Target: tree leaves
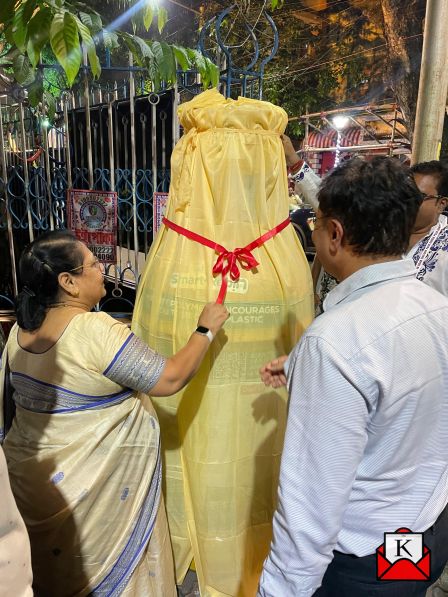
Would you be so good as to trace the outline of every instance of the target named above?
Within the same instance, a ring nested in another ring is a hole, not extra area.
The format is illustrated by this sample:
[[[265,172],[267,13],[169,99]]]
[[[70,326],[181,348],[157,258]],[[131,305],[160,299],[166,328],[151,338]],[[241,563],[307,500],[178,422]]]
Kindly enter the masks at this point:
[[[42,99],[43,99],[43,104],[46,105],[46,112],[48,117],[50,121],[53,121],[54,119],[55,114],[56,110],[56,104],[54,96],[48,91],[44,91]]]
[[[25,13],[29,13],[30,9],[29,7],[30,3],[35,3],[35,0],[27,0],[26,2],[22,2],[18,7],[14,15],[11,29],[14,42],[17,47],[21,52],[25,52],[25,45],[27,33],[27,22],[25,19]]]
[[[69,85],[72,85],[80,68],[82,56],[79,39],[79,33],[77,23],[75,17],[70,13],[66,11],[61,11],[56,13],[53,19],[50,30],[50,41],[52,49],[58,61],[64,69]]]
[[[204,89],[208,88],[209,86],[216,87],[219,80],[219,70],[217,66],[197,50],[193,49],[187,49],[188,56],[192,64],[198,71],[200,73]]]
[[[158,29],[161,34],[168,20],[168,15],[167,11],[164,7],[160,7],[158,10]]]
[[[42,101],[43,93],[44,93],[43,82],[42,76],[37,76],[35,80],[28,88],[28,99],[32,107],[36,107]]]
[[[152,4],[148,3],[144,10],[143,17],[143,23],[146,30],[147,32],[149,29],[153,21],[154,14],[154,10]]]
[[[157,15],[157,25],[160,34],[162,32],[168,20],[168,13],[166,8],[157,6],[157,0],[146,0],[146,5],[143,10],[143,23],[147,32],[152,24],[155,16]]]
[[[14,76],[17,82],[24,86],[30,85],[34,80],[35,76],[34,71],[27,56],[23,54],[17,54],[13,60],[13,64]]]
[[[160,75],[161,80],[169,84],[175,83],[176,78],[176,62],[173,51],[170,45],[165,42],[153,41],[151,46]]]
[[[181,70],[185,71],[191,68],[191,63],[186,49],[180,46],[172,45],[172,47],[177,64],[180,66]]]
[[[92,73],[95,79],[100,77],[101,71],[101,66],[96,51],[95,45],[89,29],[78,17],[74,17],[85,48],[87,53],[88,58]]]
[[[101,15],[80,0],[0,0],[0,14],[5,24],[0,34],[0,38],[6,39],[12,46],[11,61],[14,57],[14,71],[17,82],[29,88],[30,100],[35,106],[44,92],[41,73],[35,73],[45,47],[50,46],[57,61],[63,67],[69,87],[74,83],[82,63],[82,47],[86,50],[92,75],[97,78],[101,75],[101,68],[96,46],[97,42],[102,40],[106,49],[118,48],[120,38],[133,54],[135,64],[146,69],[154,90],[159,90],[162,85],[169,86],[176,82],[178,69],[184,70],[197,69],[200,73],[204,87],[217,84],[219,75],[217,67],[209,60],[196,50],[188,49],[161,41],[147,41],[136,35],[103,29]],[[157,16],[157,26],[160,34],[169,18],[165,8],[158,6],[156,0],[147,0],[142,16],[145,27],[149,29]]]
[[[103,29],[102,32],[103,43],[105,48],[110,50],[115,49],[119,47],[118,35],[115,32],[107,30],[108,29]]]
[[[1,0],[0,5],[0,24],[4,24],[12,20],[14,16],[16,0]]]
[[[28,39],[26,48],[28,56],[33,67],[36,67],[39,61],[43,47],[48,43],[51,24],[53,17],[51,10],[47,7],[45,7],[39,11],[30,19],[28,27]]]

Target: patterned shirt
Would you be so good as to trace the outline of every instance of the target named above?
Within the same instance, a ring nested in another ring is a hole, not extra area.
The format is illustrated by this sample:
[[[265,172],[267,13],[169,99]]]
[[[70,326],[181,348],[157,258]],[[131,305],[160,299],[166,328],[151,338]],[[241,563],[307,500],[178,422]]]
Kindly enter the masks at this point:
[[[416,279],[414,261],[405,259],[372,265],[358,270],[329,293],[325,302],[325,312],[310,325],[289,357],[287,371],[290,400],[287,427],[281,465],[278,504],[273,523],[274,534],[270,554],[265,562],[258,593],[260,597],[311,597],[320,585],[335,550],[358,556],[372,554],[383,541],[383,534],[404,526],[416,532],[424,531],[432,525],[448,502],[448,299]]]
[[[417,269],[416,277],[430,286],[434,288],[446,296],[448,296],[448,218],[444,215],[440,215],[437,223],[431,230],[428,235],[417,243],[408,254],[413,260]]]

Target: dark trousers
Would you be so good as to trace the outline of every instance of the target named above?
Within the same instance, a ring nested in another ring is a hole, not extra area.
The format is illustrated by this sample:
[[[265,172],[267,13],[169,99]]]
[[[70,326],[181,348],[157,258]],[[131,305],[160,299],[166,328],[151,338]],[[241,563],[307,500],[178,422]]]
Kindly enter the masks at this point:
[[[313,597],[425,597],[427,588],[439,578],[448,560],[448,505],[440,515],[436,522],[424,534],[424,544],[431,550],[431,580],[427,582],[421,581],[381,581],[376,579],[376,554],[360,557],[334,552],[334,558],[328,567],[323,579],[321,587],[315,592]]]

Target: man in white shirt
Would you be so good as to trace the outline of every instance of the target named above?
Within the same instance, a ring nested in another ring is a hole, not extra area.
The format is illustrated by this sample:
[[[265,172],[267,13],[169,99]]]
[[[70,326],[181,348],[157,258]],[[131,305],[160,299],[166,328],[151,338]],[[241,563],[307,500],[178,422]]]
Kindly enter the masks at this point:
[[[319,194],[319,207],[313,238],[322,267],[341,282],[326,298],[323,314],[310,325],[284,365],[271,363],[260,370],[266,385],[282,386],[286,373],[290,399],[288,420],[281,466],[277,509],[273,523],[274,537],[261,575],[259,597],[360,597],[368,596],[423,597],[428,586],[438,578],[448,558],[448,346],[448,298],[416,280],[413,260],[403,258],[422,198],[408,170],[395,159],[377,158],[367,163],[354,158],[337,169],[324,180]],[[384,533],[404,527],[424,534],[424,544],[432,550],[431,581],[377,581],[375,551],[384,541]]]

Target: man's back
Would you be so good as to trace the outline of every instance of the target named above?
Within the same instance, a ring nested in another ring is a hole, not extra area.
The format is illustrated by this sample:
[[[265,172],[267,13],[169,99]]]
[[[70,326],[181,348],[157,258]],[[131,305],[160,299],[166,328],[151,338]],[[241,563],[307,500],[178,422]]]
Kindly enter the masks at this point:
[[[337,549],[358,555],[370,554],[383,533],[404,525],[415,531],[426,529],[434,522],[448,500],[448,299],[414,279],[412,263],[395,261],[366,267],[355,273],[328,296],[325,313],[311,325],[296,350],[300,353],[302,344],[311,343],[319,354],[323,399],[334,400],[335,387],[330,379],[342,375],[354,385],[365,407],[365,445],[342,520]],[[325,441],[337,443],[337,438],[328,435]],[[303,368],[303,359],[298,358],[295,365]],[[300,387],[298,405],[300,409]]]

